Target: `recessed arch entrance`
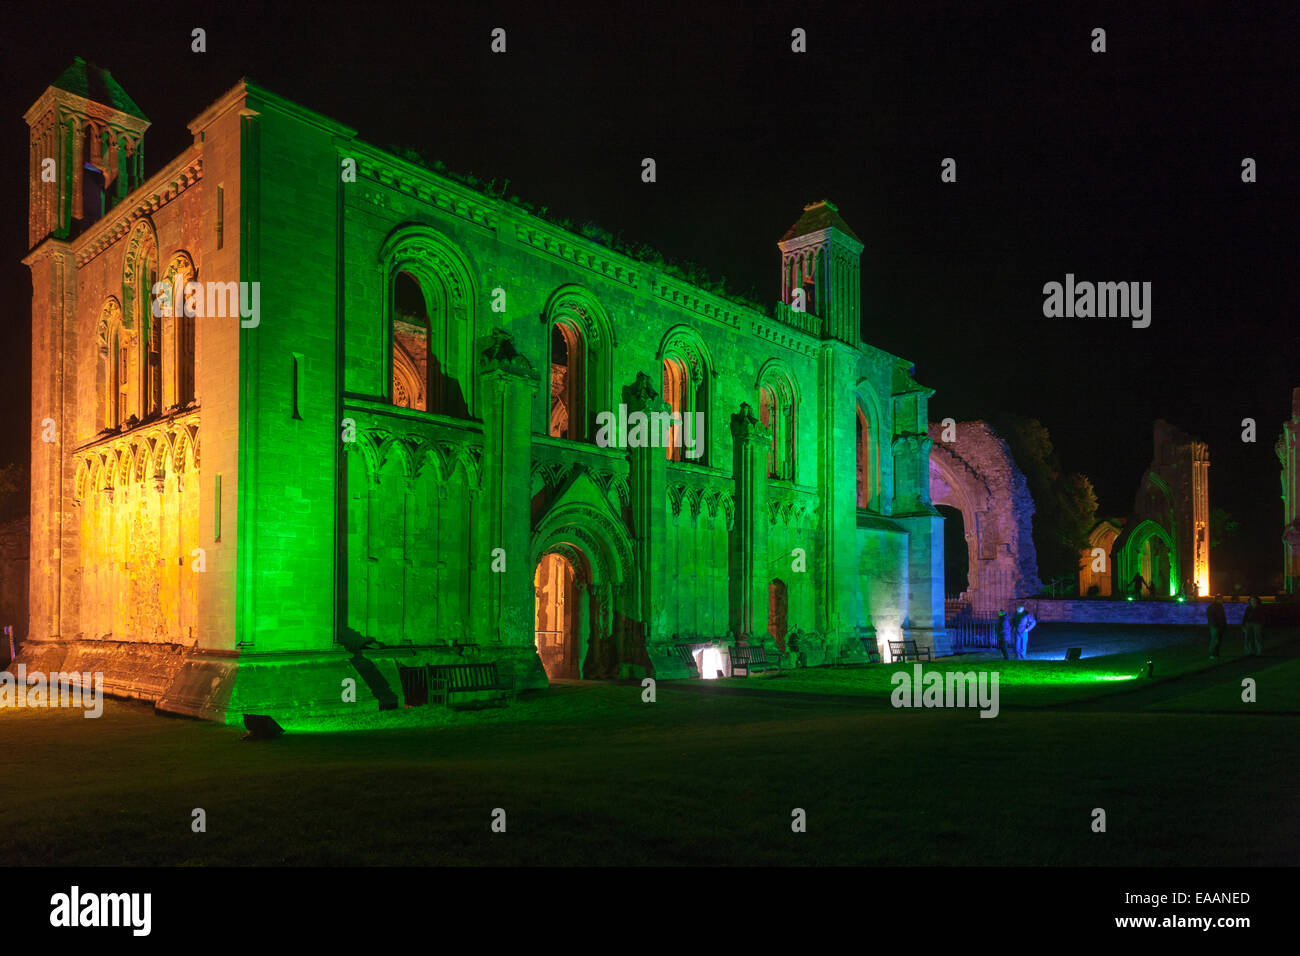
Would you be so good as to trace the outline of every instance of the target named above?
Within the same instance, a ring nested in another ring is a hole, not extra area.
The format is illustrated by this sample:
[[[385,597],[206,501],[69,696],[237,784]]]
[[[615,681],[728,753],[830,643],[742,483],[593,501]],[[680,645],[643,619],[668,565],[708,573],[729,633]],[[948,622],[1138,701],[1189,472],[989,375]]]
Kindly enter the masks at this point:
[[[629,665],[647,666],[631,543],[622,525],[610,512],[609,505],[598,498],[599,489],[585,476],[575,481],[539,522],[533,538],[532,559],[535,592],[548,572],[550,591],[535,600],[535,615],[546,611],[544,631],[561,632],[534,637],[546,668],[542,648],[558,639],[563,645],[563,655],[558,650],[548,653],[559,677],[562,663],[566,674],[585,679],[616,677]],[[564,601],[564,616],[550,607],[551,591]],[[565,567],[546,556],[559,555],[573,572],[570,584]]]
[[[546,551],[537,563],[534,576],[535,608],[535,643],[538,655],[549,680],[582,678],[591,637],[590,604],[591,575],[589,563],[581,550],[571,545],[559,544]]]

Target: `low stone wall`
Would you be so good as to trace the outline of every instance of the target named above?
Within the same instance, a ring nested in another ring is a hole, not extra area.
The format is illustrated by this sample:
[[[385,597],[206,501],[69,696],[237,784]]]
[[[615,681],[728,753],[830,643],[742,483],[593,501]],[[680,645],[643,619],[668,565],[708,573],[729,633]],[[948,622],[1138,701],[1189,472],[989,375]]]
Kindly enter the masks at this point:
[[[1022,602],[1038,621],[1044,623],[1095,623],[1206,626],[1206,611],[1210,602],[1206,601],[1179,603],[1174,601],[1025,598]],[[1227,620],[1230,625],[1239,625],[1246,606],[1245,601],[1236,603],[1224,602]]]

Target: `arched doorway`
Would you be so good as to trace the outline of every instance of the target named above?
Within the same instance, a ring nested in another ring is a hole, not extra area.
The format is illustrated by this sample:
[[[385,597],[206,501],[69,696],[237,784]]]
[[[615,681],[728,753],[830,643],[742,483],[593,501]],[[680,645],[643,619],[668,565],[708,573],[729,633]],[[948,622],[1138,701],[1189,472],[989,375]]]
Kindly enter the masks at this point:
[[[543,555],[537,565],[534,578],[535,602],[535,644],[548,680],[581,679],[588,634],[587,605],[587,577],[580,553],[568,555],[559,551],[552,551]]]

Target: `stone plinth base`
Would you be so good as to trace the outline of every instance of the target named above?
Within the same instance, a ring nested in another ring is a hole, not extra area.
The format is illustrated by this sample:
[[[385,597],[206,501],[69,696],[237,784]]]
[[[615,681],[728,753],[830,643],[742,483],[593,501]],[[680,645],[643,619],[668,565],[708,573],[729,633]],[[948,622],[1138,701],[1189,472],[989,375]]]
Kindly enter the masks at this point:
[[[167,644],[90,641],[48,642],[27,641],[21,648],[16,663],[26,664],[28,674],[61,672],[102,673],[106,695],[151,701],[158,711],[241,725],[245,712],[280,718],[303,718],[396,708],[405,704],[399,668],[432,664],[495,662],[501,672],[514,675],[516,691],[547,688],[548,682],[534,647],[454,646],[375,648],[352,654],[341,647],[320,651],[272,653],[202,650]],[[349,678],[356,691],[345,698]]]
[[[29,677],[37,672],[47,674],[58,672],[103,674],[103,692],[109,696],[154,701],[163,693],[183,667],[187,649],[177,644],[109,641],[39,641],[27,640],[19,647],[17,657],[9,669],[14,671],[18,663],[25,664]]]

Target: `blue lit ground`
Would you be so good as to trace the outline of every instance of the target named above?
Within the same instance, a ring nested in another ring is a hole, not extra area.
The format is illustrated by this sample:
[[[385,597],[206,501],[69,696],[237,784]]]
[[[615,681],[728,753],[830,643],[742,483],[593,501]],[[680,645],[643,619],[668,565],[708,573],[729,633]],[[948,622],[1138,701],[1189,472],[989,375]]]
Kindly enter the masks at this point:
[[[1002,714],[990,721],[965,710],[893,710],[887,701],[889,667],[820,670],[722,682],[660,683],[657,703],[645,704],[635,684],[588,683],[557,686],[502,710],[453,715],[425,708],[381,715],[345,722],[266,743],[241,743],[236,729],[156,716],[144,705],[112,701],[98,722],[67,711],[1,711],[0,864],[695,864],[1294,865],[1300,862],[1300,768],[1296,759],[1300,716],[1300,642],[1294,633],[1269,635],[1266,658],[1241,659],[1238,644],[1214,667],[1204,660],[1203,634],[1188,632],[1184,641],[1086,662],[1074,673],[1125,673],[1148,655],[1157,660],[1157,681],[1063,681],[1065,664],[1032,661],[1003,667]],[[1260,704],[1239,703],[1243,676],[1258,682]],[[489,816],[497,806],[507,809],[508,833],[490,833]],[[1088,823],[1096,806],[1108,812],[1108,833],[1092,833]],[[790,811],[807,810],[808,833],[790,833]],[[191,833],[191,810],[207,810],[208,833]],[[964,659],[935,665],[968,669],[984,664]]]

